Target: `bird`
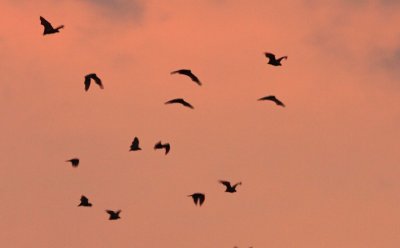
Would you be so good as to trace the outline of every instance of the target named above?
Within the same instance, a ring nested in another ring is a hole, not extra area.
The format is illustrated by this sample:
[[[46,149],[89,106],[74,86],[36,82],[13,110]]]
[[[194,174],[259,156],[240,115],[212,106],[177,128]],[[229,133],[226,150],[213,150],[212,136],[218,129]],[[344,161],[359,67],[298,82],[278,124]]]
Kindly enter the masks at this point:
[[[171,144],[167,143],[162,144],[160,140],[159,142],[155,144],[154,148],[155,150],[158,149],[165,149],[165,155],[167,155],[169,153],[170,149],[170,145]]]
[[[179,98],[174,99],[170,100],[164,103],[167,104],[179,103],[186,107],[188,107],[192,109],[194,109],[194,107],[189,103],[184,100],[185,99]]]
[[[200,207],[203,203],[205,199],[205,195],[202,193],[193,193],[195,194],[188,195],[188,197],[192,197],[195,204],[196,205],[198,205],[198,203]]]
[[[264,53],[264,54],[269,60],[268,64],[270,64],[274,66],[280,66],[282,65],[281,62],[282,59],[286,59],[288,58],[287,56],[283,56],[277,59],[276,58],[274,54],[267,52]]]
[[[88,198],[83,195],[82,195],[80,200],[80,204],[77,206],[90,207],[92,206],[92,203],[90,203]]]
[[[176,73],[183,75],[185,75],[191,78],[192,81],[196,83],[200,86],[202,85],[202,84],[198,78],[198,77],[194,75],[191,71],[192,70],[186,69],[181,69],[179,70],[173,71],[172,70],[171,75],[174,74],[178,74]]]
[[[119,213],[120,215],[121,210],[115,211],[109,210],[105,210],[110,216],[109,215],[109,220],[115,220],[120,219]]]
[[[139,139],[136,137],[134,137],[134,141],[133,139],[131,146],[130,147],[130,151],[134,151],[141,150],[141,148],[139,146]]]
[[[229,181],[219,180],[219,182],[225,186],[226,186],[226,188],[225,192],[233,193],[236,192],[236,188],[237,186],[242,184],[243,183],[239,182],[235,184],[232,187],[231,184]]]
[[[89,73],[91,74],[87,74],[85,77],[84,86],[85,84],[85,91],[87,91],[89,89],[91,81],[92,78],[98,86],[102,89],[104,89],[104,87],[100,78],[94,73]]]
[[[267,96],[257,99],[260,101],[265,100],[269,100],[275,102],[276,105],[280,106],[285,107],[285,104],[279,100],[273,95],[269,95],[271,96]]]
[[[64,25],[61,25],[55,28],[53,28],[53,27],[50,22],[49,22],[44,18],[41,16],[40,17],[41,25],[45,26],[44,27],[43,35],[51,34],[56,33],[60,32],[59,31],[59,29],[64,28]]]
[[[73,158],[65,161],[66,162],[70,162],[73,167],[78,167],[80,160],[77,158]]]

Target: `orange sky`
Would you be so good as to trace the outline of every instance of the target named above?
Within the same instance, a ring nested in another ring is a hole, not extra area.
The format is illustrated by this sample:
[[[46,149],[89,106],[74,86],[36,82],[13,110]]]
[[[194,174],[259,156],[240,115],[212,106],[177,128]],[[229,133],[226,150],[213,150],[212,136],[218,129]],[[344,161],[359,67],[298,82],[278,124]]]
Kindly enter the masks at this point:
[[[330,1],[304,0],[259,1],[223,0],[183,1],[121,0],[49,1],[5,0],[0,2],[0,104],[1,122],[0,247],[77,248],[128,247],[202,247],[336,248],[398,248],[400,244],[400,169],[399,165],[400,81],[400,2],[387,0]],[[39,16],[43,16],[56,26],[64,24],[65,28],[58,34],[43,36]],[[104,83],[104,91],[93,85],[88,92],[84,92],[84,75],[96,72]],[[200,88],[184,76],[170,75],[171,70],[190,68],[204,84]],[[271,67],[263,55],[265,51],[288,56],[282,67]],[[236,194],[226,194],[218,179],[244,182]],[[163,105],[166,100],[182,97],[194,105],[195,109]],[[204,191],[207,199],[202,207],[196,207],[186,195]],[[274,94],[288,106],[282,109],[270,102],[258,102],[257,98]],[[159,140],[171,143],[171,152],[166,156],[152,147]],[[120,221],[108,221],[105,209],[122,209]],[[139,136],[143,151],[128,152],[133,136]],[[94,206],[90,209],[77,207],[81,194],[88,196]],[[82,161],[77,170],[63,161],[78,156]]]

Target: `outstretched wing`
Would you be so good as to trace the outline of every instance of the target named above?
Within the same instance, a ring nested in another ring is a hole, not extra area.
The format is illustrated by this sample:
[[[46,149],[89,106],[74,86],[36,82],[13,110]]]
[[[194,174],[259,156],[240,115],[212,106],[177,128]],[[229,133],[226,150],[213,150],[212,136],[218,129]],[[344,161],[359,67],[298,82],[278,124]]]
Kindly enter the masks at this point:
[[[89,76],[85,76],[85,80],[84,83],[85,87],[85,91],[87,91],[89,89],[90,85],[90,80],[91,80]]]
[[[103,89],[104,89],[104,87],[100,78],[99,78],[95,73],[92,77],[96,84],[99,85],[100,88]]]
[[[164,144],[165,150],[165,154],[168,154],[170,150],[170,145],[171,144],[168,143]]]
[[[285,104],[279,100],[280,99],[275,98],[274,102],[279,106],[285,107]]]
[[[192,81],[193,81],[199,85],[201,85],[201,83],[197,76],[195,76],[191,71],[189,74],[185,74],[190,77]]]
[[[178,99],[173,99],[169,101],[165,102],[165,104],[179,103],[182,104],[182,105],[193,109],[194,107],[183,99],[181,98],[176,98]]]
[[[219,180],[219,182],[228,188],[231,188],[231,185],[229,181]]]
[[[44,18],[41,16],[40,17],[41,25],[43,25],[45,29],[45,33],[47,31],[53,30],[54,29],[50,22],[49,22]]]
[[[264,53],[264,54],[268,59],[272,60],[276,60],[276,58],[274,54],[267,52]]]
[[[107,213],[111,215],[115,214],[115,212],[111,210],[105,210]]]
[[[287,59],[289,57],[287,56],[283,56],[279,58],[276,60],[280,62],[282,59]]]
[[[235,188],[239,185],[243,185],[241,184],[243,183],[240,182],[236,183],[234,186],[233,184],[233,188]]]
[[[192,70],[186,69],[179,69],[181,70],[177,70],[170,73],[173,74],[174,74],[178,73],[184,75],[185,75],[191,78],[191,80],[198,84],[199,85],[201,85],[201,83],[197,76],[194,75],[191,71]]]
[[[278,105],[284,107],[285,107],[284,103],[277,99],[275,96],[271,95],[272,96],[266,96],[259,99],[257,100],[269,100],[274,102]]]

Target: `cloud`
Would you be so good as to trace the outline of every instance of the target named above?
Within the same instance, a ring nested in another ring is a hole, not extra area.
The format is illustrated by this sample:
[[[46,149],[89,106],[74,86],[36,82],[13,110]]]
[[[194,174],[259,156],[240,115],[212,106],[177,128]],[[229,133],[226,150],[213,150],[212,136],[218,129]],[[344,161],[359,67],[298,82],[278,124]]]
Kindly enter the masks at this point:
[[[98,11],[99,11],[103,14],[108,17],[113,18],[123,19],[124,21],[129,20],[139,21],[143,18],[145,10],[144,2],[137,0],[86,0],[84,1],[96,7]]]

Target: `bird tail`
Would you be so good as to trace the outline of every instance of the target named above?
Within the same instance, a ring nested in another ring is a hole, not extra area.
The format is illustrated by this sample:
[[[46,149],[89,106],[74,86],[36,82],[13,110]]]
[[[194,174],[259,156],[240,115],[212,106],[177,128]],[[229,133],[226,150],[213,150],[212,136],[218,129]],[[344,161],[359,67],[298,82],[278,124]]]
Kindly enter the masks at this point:
[[[56,29],[55,27],[56,30],[64,28],[64,25],[62,25],[58,26]]]

